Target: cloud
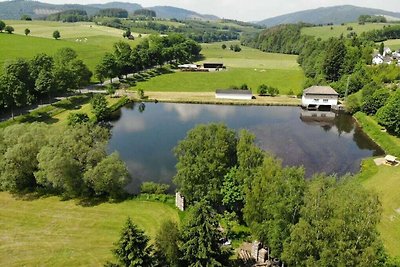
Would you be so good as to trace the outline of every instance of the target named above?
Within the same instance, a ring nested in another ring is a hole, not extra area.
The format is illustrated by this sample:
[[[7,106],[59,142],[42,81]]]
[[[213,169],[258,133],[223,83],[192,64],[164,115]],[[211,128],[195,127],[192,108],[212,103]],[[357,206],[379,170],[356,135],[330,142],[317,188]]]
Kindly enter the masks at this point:
[[[235,114],[235,108],[231,106],[211,105],[196,105],[174,104],[165,104],[165,110],[169,112],[175,112],[178,114],[180,122],[187,122],[197,118],[201,115],[205,113],[210,113],[214,115],[220,119],[225,119]]]

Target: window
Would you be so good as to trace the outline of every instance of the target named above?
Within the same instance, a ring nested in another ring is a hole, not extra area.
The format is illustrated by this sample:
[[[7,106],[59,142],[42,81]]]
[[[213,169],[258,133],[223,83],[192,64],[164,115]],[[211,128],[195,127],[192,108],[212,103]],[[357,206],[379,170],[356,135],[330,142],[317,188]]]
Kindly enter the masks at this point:
[[[327,99],[323,99],[323,102],[326,103],[330,100]]]
[[[315,102],[319,102],[319,99],[314,99]]]

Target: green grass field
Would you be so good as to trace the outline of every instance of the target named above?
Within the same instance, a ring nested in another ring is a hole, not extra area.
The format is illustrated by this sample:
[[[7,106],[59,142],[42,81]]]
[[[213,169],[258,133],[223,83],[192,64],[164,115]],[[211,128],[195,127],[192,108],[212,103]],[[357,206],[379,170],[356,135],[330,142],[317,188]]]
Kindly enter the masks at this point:
[[[178,211],[164,203],[133,200],[125,201],[117,204],[105,203],[90,207],[84,207],[77,205],[76,201],[62,201],[57,197],[49,197],[32,200],[22,200],[13,198],[9,193],[0,192],[0,199],[1,206],[0,213],[0,266],[102,266],[108,260],[113,260],[112,252],[113,244],[118,240],[120,231],[128,215],[141,228],[145,230],[147,235],[154,237],[162,221],[168,219],[179,221]]]
[[[393,50],[391,51],[400,49],[400,39],[394,39],[392,40],[388,40],[384,42],[385,46],[387,46],[391,48]]]
[[[345,25],[335,25],[331,26],[313,27],[302,28],[302,34],[305,35],[316,36],[314,37],[320,38],[324,40],[328,39],[332,37],[338,37],[342,34],[345,36],[352,31],[347,30],[348,27],[352,27],[354,32],[358,35],[364,32],[377,29],[381,29],[385,26],[392,25],[389,23],[368,23],[364,25],[360,25],[357,23],[348,23]]]
[[[85,62],[93,72],[95,67],[100,61],[105,52],[112,51],[114,43],[124,40],[121,30],[108,27],[98,26],[92,23],[69,23],[38,21],[6,21],[6,23],[12,25],[15,29],[14,34],[8,34],[4,33],[0,34],[0,46],[2,50],[0,54],[0,66],[3,66],[4,62],[11,59],[20,58],[31,58],[39,53],[45,53],[52,55],[59,49],[65,47],[69,47],[75,50],[80,58]],[[59,30],[61,34],[61,40],[53,40],[52,35],[54,30]],[[137,37],[135,41],[128,41],[133,47],[141,40]],[[29,28],[32,33],[28,36],[24,35],[24,28]]]
[[[259,50],[245,47],[242,47],[242,51],[238,53],[230,51],[229,46],[235,42],[224,42],[229,47],[225,51],[220,46],[224,43],[203,44],[202,52],[204,59],[198,63],[207,62],[222,62],[227,66],[227,70],[216,72],[178,72],[164,75],[153,78],[147,81],[138,83],[136,87],[149,91],[165,91],[170,92],[174,91],[181,92],[209,92],[221,89],[228,88],[233,85],[239,86],[245,83],[255,91],[260,84],[265,84],[279,88],[281,94],[285,94],[292,90],[295,94],[301,91],[304,80],[304,74],[296,62],[297,57],[292,55],[288,55],[265,53]]]

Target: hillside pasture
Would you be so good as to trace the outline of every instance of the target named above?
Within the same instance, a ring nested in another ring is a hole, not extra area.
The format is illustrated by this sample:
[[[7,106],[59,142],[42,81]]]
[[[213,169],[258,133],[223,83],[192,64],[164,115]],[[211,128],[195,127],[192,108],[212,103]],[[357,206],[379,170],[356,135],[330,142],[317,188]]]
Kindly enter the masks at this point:
[[[384,42],[385,46],[389,47],[393,50],[396,50],[400,49],[400,39],[394,39],[392,40],[388,40]]]
[[[302,34],[305,35],[314,36],[317,38],[321,38],[322,40],[326,40],[332,37],[339,37],[343,34],[345,37],[352,31],[359,35],[363,32],[382,29],[386,26],[393,25],[397,24],[383,23],[366,23],[365,25],[361,25],[357,23],[348,23],[344,25],[321,26],[311,27],[306,27],[302,29]],[[352,27],[354,30],[347,30],[348,27]]]
[[[242,52],[234,52],[229,49],[230,45],[238,42],[220,42],[222,43],[202,44],[202,53],[204,57],[198,64],[206,62],[223,62],[228,69],[216,72],[183,72],[177,71],[174,73],[162,75],[137,84],[137,88],[141,88],[147,91],[172,92],[213,92],[217,89],[224,89],[233,86],[239,86],[246,83],[255,93],[259,85],[264,84],[276,87],[280,90],[280,94],[287,94],[291,89],[295,94],[301,91],[304,80],[304,75],[297,63],[297,56],[289,55],[266,53],[259,50],[241,46]],[[224,51],[221,47],[224,43],[228,46]]]
[[[48,197],[31,200],[18,199],[5,192],[0,192],[0,201],[1,205],[0,214],[0,266],[103,266],[106,261],[113,260],[112,251],[113,245],[119,238],[120,231],[129,215],[133,222],[146,232],[150,237],[154,237],[162,222],[169,219],[179,222],[178,211],[167,204],[136,200],[131,200],[118,203],[102,203],[98,205],[86,207],[79,205],[75,200],[63,201],[56,197]]]

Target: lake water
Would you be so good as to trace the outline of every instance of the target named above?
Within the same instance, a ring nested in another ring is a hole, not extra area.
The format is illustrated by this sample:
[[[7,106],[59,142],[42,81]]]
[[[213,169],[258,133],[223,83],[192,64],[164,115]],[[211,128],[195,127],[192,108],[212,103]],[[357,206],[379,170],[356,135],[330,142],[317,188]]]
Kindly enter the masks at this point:
[[[272,152],[283,160],[283,165],[304,165],[308,177],[317,172],[335,173],[340,175],[359,171],[361,160],[367,157],[383,154],[382,150],[359,128],[351,116],[329,112],[317,112],[305,111],[297,107],[236,106],[228,105],[198,105],[194,104],[150,103],[143,104],[135,103],[124,107],[115,114],[116,118],[113,122],[112,136],[108,148],[109,152],[118,151],[121,157],[126,163],[133,179],[128,189],[132,192],[136,192],[142,181],[152,181],[170,183],[175,173],[176,160],[172,152],[179,140],[185,138],[187,131],[196,125],[202,123],[222,122],[236,130],[244,128],[256,134],[256,143],[262,148]]]

